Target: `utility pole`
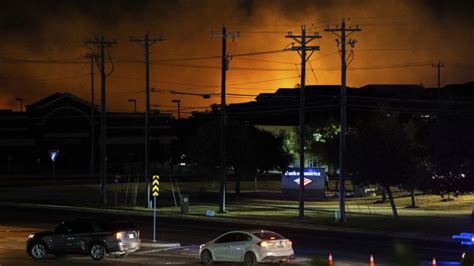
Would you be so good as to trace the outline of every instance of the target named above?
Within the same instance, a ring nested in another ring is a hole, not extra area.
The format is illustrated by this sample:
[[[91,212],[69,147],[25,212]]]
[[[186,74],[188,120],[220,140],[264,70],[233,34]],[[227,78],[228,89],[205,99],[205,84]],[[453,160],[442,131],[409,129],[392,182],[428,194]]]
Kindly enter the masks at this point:
[[[440,96],[441,80],[441,74],[440,69],[443,67],[445,67],[444,62],[443,64],[440,60],[437,64],[432,64],[432,67],[436,67],[437,69],[437,97],[439,100]]]
[[[356,28],[347,28],[345,18],[342,19],[341,27],[336,26],[336,28],[328,28],[324,30],[327,32],[331,32],[336,35],[339,39],[336,40],[338,45],[341,44],[340,54],[341,52],[341,85],[340,108],[341,131],[340,134],[340,154],[339,158],[340,162],[339,169],[339,217],[338,222],[346,222],[345,207],[345,186],[346,164],[346,146],[347,124],[347,106],[346,83],[346,72],[347,68],[346,49],[346,44],[350,44],[352,48],[355,46],[356,40],[351,39],[347,40],[350,35],[361,30],[357,25]]]
[[[23,98],[19,97],[15,99],[17,100],[15,101],[19,101],[20,103],[20,112],[23,112]]]
[[[107,182],[106,177],[107,179],[107,154],[106,147],[107,149],[106,118],[106,77],[108,76],[105,72],[105,52],[106,48],[111,48],[113,44],[117,44],[117,41],[111,40],[106,40],[104,36],[102,34],[94,39],[85,41],[85,45],[95,45],[99,51],[99,55],[97,59],[98,67],[100,71],[101,81],[101,109],[100,107],[101,115],[101,139],[100,148],[101,154],[100,175],[101,191],[100,189],[101,199],[101,204],[106,206],[107,202],[107,191],[106,186]]]
[[[95,53],[88,53],[84,56],[90,60],[90,70],[91,92],[90,113],[90,125],[91,129],[90,146],[91,144],[90,151],[90,171],[91,177],[94,173],[95,167],[95,114],[94,108],[95,102],[94,96],[95,98],[94,85],[94,61],[95,63],[97,57]]]
[[[304,122],[305,96],[305,80],[306,64],[307,60],[311,57],[314,52],[319,50],[321,48],[318,46],[309,46],[308,44],[312,41],[316,39],[321,38],[317,32],[312,35],[307,35],[306,30],[304,24],[301,27],[301,35],[293,35],[291,31],[284,37],[290,38],[296,41],[300,46],[294,46],[290,49],[293,51],[297,51],[301,58],[301,77],[299,117],[299,159],[300,163],[299,180],[299,217],[304,217],[304,171],[305,167],[304,148],[304,137],[305,133]],[[311,51],[308,57],[306,51]]]
[[[220,164],[221,176],[220,193],[219,212],[223,214],[226,210],[226,156],[226,138],[225,134],[226,122],[226,73],[229,69],[229,61],[226,49],[227,38],[232,38],[232,40],[239,37],[239,33],[230,32],[228,33],[224,25],[222,28],[222,33],[220,34],[211,33],[212,36],[222,37],[222,50],[221,73],[221,110],[220,133]]]
[[[145,84],[146,88],[145,101],[145,181],[147,197],[147,208],[151,208],[151,200],[150,181],[149,183],[150,177],[149,169],[150,163],[150,127],[149,123],[150,105],[150,89],[149,56],[149,47],[155,43],[159,41],[163,41],[164,37],[150,38],[149,33],[145,33],[143,37],[130,37],[130,42],[134,42],[144,46],[144,51],[145,75]]]
[[[182,101],[178,100],[172,100],[173,103],[177,103],[177,112],[178,110],[177,116],[178,121],[180,118],[180,102]]]

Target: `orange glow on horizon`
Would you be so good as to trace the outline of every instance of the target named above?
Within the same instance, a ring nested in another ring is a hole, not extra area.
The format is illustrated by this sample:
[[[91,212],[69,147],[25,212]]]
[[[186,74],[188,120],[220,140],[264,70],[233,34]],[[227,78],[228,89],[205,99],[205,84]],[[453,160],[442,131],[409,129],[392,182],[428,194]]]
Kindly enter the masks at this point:
[[[54,17],[45,17],[40,30],[41,44],[29,39],[27,35],[17,34],[1,44],[0,57],[19,59],[41,59],[33,63],[0,63],[1,78],[0,109],[16,109],[15,97],[23,97],[25,106],[56,92],[70,92],[87,101],[90,97],[89,64],[53,64],[48,62],[54,59],[77,60],[90,50],[83,45],[83,41],[102,31],[109,38],[117,39],[119,43],[110,50],[115,69],[107,81],[107,98],[109,110],[131,112],[133,107],[127,99],[137,99],[137,111],[143,111],[145,94],[144,67],[139,61],[143,60],[143,47],[128,42],[129,36],[141,36],[146,30],[152,35],[162,34],[166,40],[154,44],[149,51],[151,60],[176,59],[190,59],[155,63],[151,65],[151,87],[169,91],[165,93],[152,93],[151,102],[161,110],[176,113],[176,104],[171,101],[180,98],[183,118],[192,110],[202,110],[207,106],[220,102],[220,97],[203,98],[194,96],[174,95],[170,90],[193,93],[220,93],[220,58],[190,60],[197,57],[219,56],[221,51],[221,39],[210,37],[210,31],[219,32],[222,24],[227,24],[228,31],[239,31],[241,36],[233,41],[229,39],[227,50],[231,59],[227,79],[227,93],[249,95],[244,97],[228,96],[227,103],[252,101],[258,93],[273,92],[282,87],[291,88],[300,83],[300,58],[296,52],[273,53],[261,55],[241,56],[231,56],[246,53],[279,50],[290,46],[291,40],[284,38],[288,31],[299,34],[301,24],[306,24],[308,33],[319,32],[323,37],[311,45],[319,45],[321,49],[314,53],[307,66],[306,85],[323,84],[340,84],[340,61],[334,35],[324,32],[325,25],[336,26],[342,17],[351,17],[349,25],[360,25],[363,31],[350,36],[358,41],[354,51],[355,58],[349,66],[356,69],[348,71],[348,85],[353,86],[380,83],[405,84],[422,84],[428,88],[436,84],[436,72],[430,64],[439,60],[447,62],[442,74],[442,84],[467,82],[472,80],[472,69],[453,67],[459,62],[474,64],[464,54],[474,39],[474,35],[465,35],[463,31],[471,29],[470,23],[461,24],[448,13],[440,23],[423,6],[412,1],[368,1],[364,4],[355,4],[350,1],[345,5],[322,4],[315,1],[304,2],[299,8],[285,1],[254,1],[248,10],[238,1],[208,1],[206,6],[190,0],[184,0],[169,8],[169,16],[139,20],[125,16],[113,25],[101,25],[77,11]],[[143,7],[146,12],[153,13],[161,8],[157,2]],[[96,105],[100,99],[100,82],[96,74],[95,85]],[[305,11],[303,22],[295,15],[300,9]],[[426,31],[427,25],[438,25],[438,31]],[[420,65],[410,66],[415,63],[424,63]]]

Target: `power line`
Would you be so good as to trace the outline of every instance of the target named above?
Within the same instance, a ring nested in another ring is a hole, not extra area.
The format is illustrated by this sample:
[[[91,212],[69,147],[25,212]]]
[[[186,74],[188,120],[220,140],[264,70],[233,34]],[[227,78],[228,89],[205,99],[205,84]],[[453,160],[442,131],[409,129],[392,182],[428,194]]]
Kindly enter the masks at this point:
[[[264,83],[278,81],[292,79],[298,78],[300,76],[291,76],[293,77],[278,78],[274,79],[262,80],[257,81],[253,81],[238,83],[229,84],[228,86],[235,86],[244,85],[253,84]]]
[[[278,49],[276,50],[261,51],[253,52],[242,53],[238,54],[230,55],[230,57],[238,57],[249,56],[264,55],[271,54],[284,53],[288,51],[289,50],[283,49]]]
[[[71,76],[61,77],[42,78],[32,78],[36,81],[47,81],[64,80],[81,78],[89,75],[88,73],[85,73],[76,75]],[[33,77],[16,77],[0,76],[0,80],[24,80]]]
[[[260,59],[248,58],[240,57],[239,60],[249,61],[258,62],[270,63],[279,64],[292,65],[296,65],[300,63],[294,63],[283,61],[270,60]]]
[[[88,62],[84,60],[78,60],[81,58],[57,59],[28,59],[22,58],[4,57],[0,57],[0,64],[84,64]]]

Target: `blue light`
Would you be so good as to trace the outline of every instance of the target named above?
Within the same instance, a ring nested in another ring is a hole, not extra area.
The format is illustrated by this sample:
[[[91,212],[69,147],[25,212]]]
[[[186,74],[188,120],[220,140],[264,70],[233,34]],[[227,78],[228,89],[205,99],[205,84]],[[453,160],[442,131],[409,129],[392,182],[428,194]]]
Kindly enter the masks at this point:
[[[473,235],[474,234],[470,233],[463,232],[458,235],[454,235],[453,234],[452,239],[457,239],[461,240],[461,244],[463,245],[467,245],[471,246],[474,245],[473,236]]]

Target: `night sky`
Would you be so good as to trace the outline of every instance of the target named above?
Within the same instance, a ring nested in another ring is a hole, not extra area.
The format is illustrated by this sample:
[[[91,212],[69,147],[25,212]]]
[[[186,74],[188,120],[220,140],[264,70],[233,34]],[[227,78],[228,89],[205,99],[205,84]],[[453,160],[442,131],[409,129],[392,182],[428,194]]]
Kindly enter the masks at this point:
[[[323,32],[327,25],[333,27],[340,23],[341,17],[350,18],[348,25],[359,25],[363,31],[350,36],[358,41],[354,51],[355,56],[349,67],[353,68],[348,74],[348,86],[357,86],[377,83],[422,84],[427,87],[436,87],[437,76],[432,64],[441,60],[446,65],[442,70],[442,84],[467,82],[473,80],[474,66],[472,47],[474,40],[474,1],[384,0],[339,1],[319,0],[242,0],[112,1],[101,1],[44,0],[40,1],[3,1],[0,10],[0,28],[2,39],[0,43],[0,109],[19,109],[16,98],[21,96],[27,105],[56,92],[71,92],[84,99],[89,100],[89,64],[81,57],[93,48],[82,45],[84,41],[102,33],[108,38],[120,42],[109,51],[116,67],[108,80],[108,108],[113,111],[131,111],[133,106],[126,100],[136,97],[139,111],[143,111],[144,91],[144,65],[137,62],[143,59],[143,47],[128,41],[130,36],[141,36],[148,31],[151,36],[162,36],[167,40],[154,44],[151,49],[151,86],[156,88],[197,93],[220,93],[220,58],[188,60],[194,58],[220,56],[221,39],[211,37],[211,31],[220,31],[224,23],[230,31],[240,31],[240,38],[228,41],[228,51],[230,55],[279,50],[290,46],[291,40],[285,38],[287,31],[300,32],[300,25],[305,24],[309,32],[320,32],[323,37],[316,42],[322,50],[315,53],[307,67],[307,84],[340,84],[340,61],[334,35]],[[252,100],[257,93],[274,91],[280,87],[294,87],[299,81],[299,56],[293,51],[254,56],[238,56],[232,58],[227,80],[229,93],[245,94],[249,96],[229,96],[228,103]],[[174,110],[172,99],[181,99],[184,113],[220,101],[219,96],[206,100],[198,97],[173,95],[169,93],[154,93],[151,99],[152,104],[158,104],[162,110]],[[96,79],[96,99],[99,99],[99,79]],[[167,59],[184,59],[172,61],[155,61]]]

